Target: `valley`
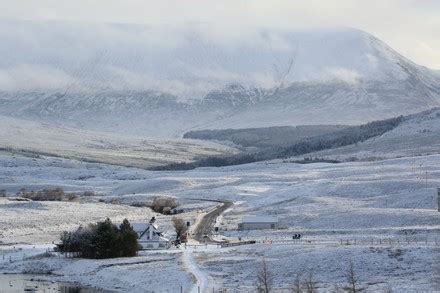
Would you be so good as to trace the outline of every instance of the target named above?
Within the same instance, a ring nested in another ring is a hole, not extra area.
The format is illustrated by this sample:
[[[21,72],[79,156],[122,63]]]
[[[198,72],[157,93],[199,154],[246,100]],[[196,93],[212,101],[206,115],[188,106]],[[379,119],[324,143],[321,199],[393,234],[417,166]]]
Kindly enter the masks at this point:
[[[0,20],[0,148],[0,291],[40,290],[39,286],[67,284],[100,292],[182,292],[191,293],[224,292],[437,292],[440,288],[440,75],[438,71],[415,63],[368,32],[350,27],[296,28],[238,26],[225,31],[212,24],[199,21],[171,26],[116,22],[59,20]],[[23,285],[29,276],[33,289]]]
[[[218,168],[205,168],[181,172],[159,172],[89,163],[80,163],[64,159],[11,157],[1,156],[1,169],[2,187],[12,194],[20,188],[37,189],[49,186],[62,186],[66,191],[83,190],[94,190],[98,193],[93,197],[82,198],[80,203],[52,203],[24,202],[16,203],[5,198],[0,200],[4,224],[1,249],[9,256],[8,247],[29,243],[49,246],[63,230],[81,223],[91,222],[105,215],[117,221],[126,216],[133,221],[150,218],[153,214],[148,208],[129,207],[129,203],[160,195],[175,196],[187,212],[178,216],[193,222],[197,217],[198,209],[209,210],[218,203],[199,202],[197,209],[193,209],[195,199],[231,200],[235,203],[216,220],[222,238],[233,242],[239,240],[256,240],[261,243],[233,248],[194,249],[194,262],[208,275],[209,288],[226,288],[230,290],[252,290],[255,278],[255,266],[265,257],[274,275],[274,287],[283,288],[292,287],[294,276],[300,271],[307,273],[313,269],[318,287],[324,290],[331,290],[345,281],[345,274],[350,256],[354,263],[360,286],[373,290],[384,290],[389,286],[396,290],[412,288],[431,290],[437,286],[436,279],[429,272],[436,270],[440,227],[436,200],[439,181],[438,155],[368,162],[356,162],[336,164],[321,163],[302,165],[278,162],[268,162]],[[118,265],[119,259],[104,261],[79,261],[93,269],[97,265],[112,263],[111,267],[94,276],[86,277],[75,270],[76,260],[41,257],[17,259],[12,263],[1,263],[0,271],[17,272],[28,271],[36,273],[36,267],[43,267],[55,274],[54,279],[62,281],[74,280],[86,285],[109,289],[135,290],[141,288],[143,283],[132,276],[120,277],[111,283],[108,279],[126,269],[147,270],[144,265]],[[242,232],[236,231],[242,215],[265,214],[276,216],[280,221],[280,229]],[[181,249],[165,251],[149,252],[132,262],[162,258],[169,259],[154,277],[159,279],[163,273],[172,274],[173,278],[182,278],[182,272],[171,263],[179,262]],[[171,216],[159,215],[158,221],[164,231],[172,231]],[[293,242],[290,235],[302,233],[302,242]],[[161,284],[160,290],[171,289],[179,283],[171,282],[168,287]],[[189,288],[191,283],[188,279],[180,279],[185,288]],[[412,170],[414,160],[423,170]],[[110,205],[110,198],[119,198],[119,203]],[[427,171],[430,175],[427,181],[420,174]],[[18,219],[23,212],[27,213],[27,219]],[[91,178],[77,179],[91,174]],[[108,199],[106,204],[97,199]],[[393,274],[386,273],[392,266]]]
[[[150,139],[139,136],[131,136],[105,132],[100,132],[71,128],[49,123],[43,123],[4,116],[0,116],[0,122],[2,126],[0,130],[0,149],[6,152],[38,157],[39,155],[52,157],[69,158],[89,162],[98,162],[110,164],[143,168],[149,168],[177,162],[190,162],[200,157],[212,155],[222,155],[238,153],[236,149],[215,143],[184,139]]]

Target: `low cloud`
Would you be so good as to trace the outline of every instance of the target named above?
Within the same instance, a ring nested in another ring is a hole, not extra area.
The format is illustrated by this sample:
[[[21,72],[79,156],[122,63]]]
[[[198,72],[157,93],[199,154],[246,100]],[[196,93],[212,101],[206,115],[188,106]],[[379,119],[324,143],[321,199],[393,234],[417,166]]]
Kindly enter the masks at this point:
[[[362,82],[362,75],[358,72],[355,70],[339,67],[335,67],[337,68],[326,68],[322,73],[318,75],[317,79],[325,81],[339,81],[352,85],[356,85]]]
[[[41,66],[26,64],[22,64],[9,68],[0,68],[0,89],[4,91],[22,91],[45,90],[56,90],[62,88],[66,88],[70,85],[75,83],[75,80],[64,71],[50,67]]]

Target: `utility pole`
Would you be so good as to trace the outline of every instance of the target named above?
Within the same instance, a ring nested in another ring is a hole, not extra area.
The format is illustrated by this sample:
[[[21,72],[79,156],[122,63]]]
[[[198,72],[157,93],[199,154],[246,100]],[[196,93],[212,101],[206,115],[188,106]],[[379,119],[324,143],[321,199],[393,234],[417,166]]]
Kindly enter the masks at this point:
[[[426,180],[426,189],[428,186],[428,171],[426,171],[426,178],[425,176]]]
[[[440,188],[436,188],[438,189],[438,201],[437,199],[438,203],[438,212],[440,212]]]

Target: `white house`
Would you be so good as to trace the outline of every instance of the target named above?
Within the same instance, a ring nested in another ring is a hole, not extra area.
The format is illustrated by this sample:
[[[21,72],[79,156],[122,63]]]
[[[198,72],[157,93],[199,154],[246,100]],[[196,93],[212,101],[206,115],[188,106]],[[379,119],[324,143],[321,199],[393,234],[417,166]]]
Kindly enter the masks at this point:
[[[238,229],[241,230],[247,230],[266,229],[277,229],[278,227],[278,222],[279,224],[278,218],[270,216],[243,216],[241,221],[242,222],[238,224]]]
[[[142,246],[142,250],[170,249],[171,243],[170,239],[164,237],[162,232],[157,229],[159,228],[155,224],[155,218],[153,217],[149,223],[133,223],[132,225],[134,230],[138,235],[138,243]]]

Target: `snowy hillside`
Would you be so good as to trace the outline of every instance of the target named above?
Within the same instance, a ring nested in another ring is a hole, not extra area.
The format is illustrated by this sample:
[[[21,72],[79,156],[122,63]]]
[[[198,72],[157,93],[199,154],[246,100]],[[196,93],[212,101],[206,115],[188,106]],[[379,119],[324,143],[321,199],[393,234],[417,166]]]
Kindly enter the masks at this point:
[[[183,139],[151,140],[134,137],[117,135],[109,133],[87,131],[18,119],[4,116],[0,116],[0,150],[35,155],[44,155],[58,157],[72,158],[80,160],[146,168],[177,161],[192,161],[195,157],[207,155],[216,155],[235,152],[235,149],[214,143]]]
[[[220,34],[213,25],[199,24],[177,27],[61,22],[4,22],[0,37],[0,52],[4,58],[0,62],[0,113],[59,123],[82,128],[160,137],[177,137],[189,130],[213,128],[235,128],[321,124],[357,124],[425,110],[440,105],[440,76],[433,71],[415,64],[397,53],[381,41],[367,33],[353,29],[337,29],[294,31],[266,30],[247,30]]]
[[[440,154],[440,108],[434,108],[434,109],[405,117],[405,120],[392,130],[380,136],[369,139],[364,142],[336,149],[323,151],[305,155],[305,157],[315,157],[341,160],[345,160],[354,158],[361,159],[369,159],[388,158],[406,156]]]

